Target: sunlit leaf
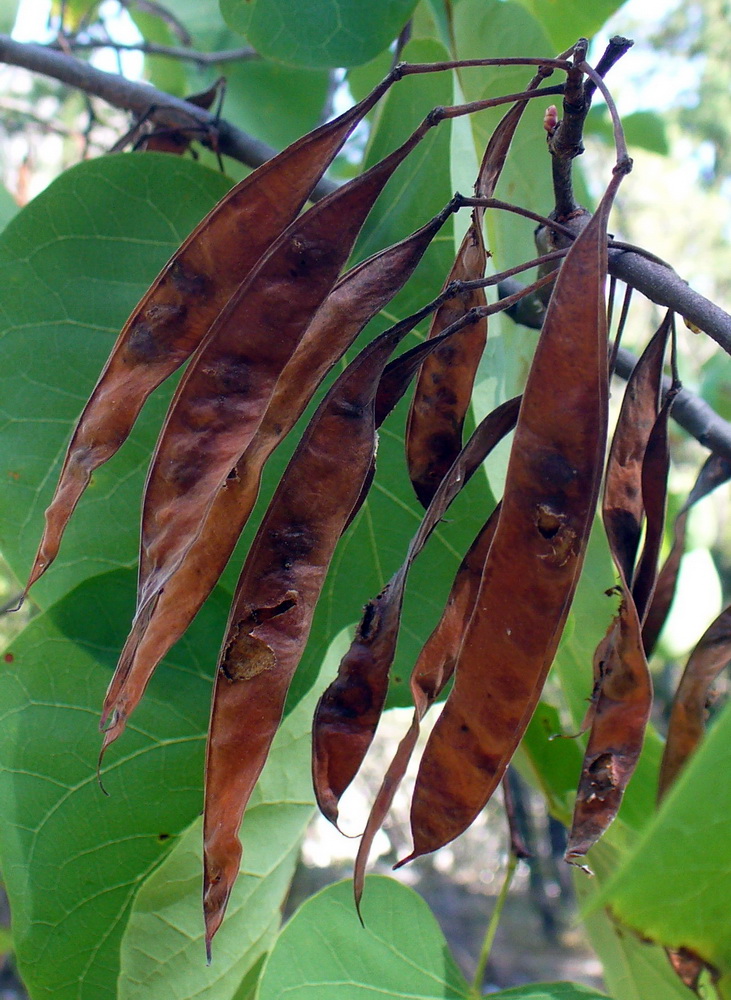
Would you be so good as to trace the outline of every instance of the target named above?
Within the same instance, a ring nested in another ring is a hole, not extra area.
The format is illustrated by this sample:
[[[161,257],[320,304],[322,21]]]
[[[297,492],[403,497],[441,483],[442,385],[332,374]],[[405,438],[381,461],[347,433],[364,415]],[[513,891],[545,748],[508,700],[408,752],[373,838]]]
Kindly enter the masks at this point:
[[[731,914],[727,905],[731,886],[731,845],[727,833],[731,815],[731,784],[727,779],[731,742],[731,709],[730,705],[722,713],[663,801],[662,805],[634,849],[599,898],[623,923],[655,941],[672,948],[687,948],[720,970],[725,977],[731,976]]]
[[[434,918],[426,904],[414,891],[391,879],[375,876],[367,879],[362,911],[366,928],[361,928],[352,899],[352,885],[349,881],[330,886],[305,902],[283,930],[265,965],[259,988],[259,1000],[277,1000],[286,995],[289,1000],[360,1000],[406,995],[415,1000],[467,1000],[469,992]]]
[[[230,186],[226,178],[183,158],[157,154],[135,154],[85,161],[62,175],[10,223],[0,238],[0,348],[4,357],[0,373],[0,548],[18,579],[27,576],[69,435],[123,322],[160,268],[191,229]],[[116,567],[135,564],[138,530],[131,512],[138,509],[145,470],[170,390],[151,400],[125,448],[108,465],[97,472],[76,518],[71,521],[58,561],[33,591],[33,599],[44,607],[84,579]]]
[[[332,67],[358,65],[372,59],[396,37],[416,6],[416,0],[370,0],[366,5],[359,0],[220,0],[222,14],[231,27],[242,34],[263,55],[291,65],[306,67]]]
[[[267,763],[256,788],[241,832],[244,848],[244,863],[229,905],[227,918],[216,940],[215,961],[206,967],[200,901],[202,822],[198,818],[180,838],[161,865],[142,886],[134,901],[121,947],[119,1000],[223,1000],[238,996],[243,977],[271,946],[279,928],[280,911],[297,859],[299,844],[314,801],[311,787],[309,733],[316,691],[290,714],[278,732]]]
[[[118,571],[91,579],[30,624],[6,654],[0,682],[0,797],[3,803],[0,846],[5,881],[14,916],[14,938],[19,966],[35,1000],[103,1000],[115,998],[120,942],[132,902],[139,887],[200,811],[202,800],[203,741],[208,719],[210,651],[216,648],[222,604],[216,597],[151,685],[147,699],[123,743],[109,756],[103,779],[109,795],[104,797],[95,777],[99,744],[98,711],[134,601],[134,573]]]
[[[590,5],[579,0],[520,0],[542,25],[549,35],[557,51],[562,51],[582,36],[591,38],[615,11],[621,7],[626,0],[594,0]]]

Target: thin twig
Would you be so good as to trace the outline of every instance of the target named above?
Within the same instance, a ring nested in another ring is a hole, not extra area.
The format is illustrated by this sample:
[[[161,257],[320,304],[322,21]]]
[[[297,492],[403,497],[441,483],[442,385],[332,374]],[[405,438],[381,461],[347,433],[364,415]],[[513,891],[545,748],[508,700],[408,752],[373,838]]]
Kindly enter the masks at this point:
[[[89,64],[43,45],[17,42],[6,35],[0,34],[0,61],[51,77],[70,86],[103,99],[113,106],[144,116],[172,129],[199,126],[201,133],[215,134],[220,152],[251,167],[258,167],[278,152],[270,146],[196,105],[158,90],[148,85],[97,69]],[[323,197],[336,189],[338,185],[328,180],[322,180],[315,190],[316,197]]]
[[[190,48],[169,46],[150,42],[130,43],[121,43],[108,40],[92,40],[66,39],[64,45],[59,41],[49,44],[48,48],[59,51],[66,51],[66,46],[73,51],[95,50],[108,48],[120,52],[140,52],[144,54],[162,56],[174,59],[190,61],[203,66],[213,65],[221,63],[259,59],[259,54],[253,49],[249,47],[211,52],[201,52]]]
[[[500,920],[509,891],[518,863],[518,858],[512,852],[509,857],[504,880],[499,894],[483,941],[471,989],[471,996],[479,999],[482,995],[482,988],[485,972]]]

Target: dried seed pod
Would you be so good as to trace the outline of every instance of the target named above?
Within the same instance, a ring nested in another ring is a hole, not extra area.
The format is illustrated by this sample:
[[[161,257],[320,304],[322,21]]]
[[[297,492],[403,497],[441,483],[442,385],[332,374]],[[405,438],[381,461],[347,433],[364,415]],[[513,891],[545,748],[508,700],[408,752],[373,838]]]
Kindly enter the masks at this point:
[[[605,485],[603,516],[610,550],[619,573],[623,598],[617,615],[595,655],[595,681],[590,710],[591,729],[583,764],[565,858],[572,863],[583,857],[615,818],[628,782],[634,771],[641,751],[652,702],[652,682],[642,644],[641,618],[654,585],[659,545],[662,532],[669,457],[667,447],[667,418],[677,388],[670,394],[658,416],[663,359],[673,320],[669,312],[638,362],[628,382],[610,452]],[[645,512],[648,526],[637,582],[634,578],[638,545]],[[635,601],[633,582],[638,583],[639,607]]]
[[[664,355],[671,326],[671,313],[668,312],[659,328],[647,346],[628,381],[608,460],[603,507],[603,518],[609,544],[622,576],[628,585],[632,584],[644,514],[642,487],[642,465],[649,438],[658,416],[659,398]]]
[[[199,533],[216,494],[257,431],[281,375],[316,312],[333,287],[367,215],[391,175],[432,125],[428,122],[415,131],[409,140],[378,164],[315,205],[282,234],[229,301],[217,319],[207,339],[193,357],[173,399],[151,462],[143,503],[138,600],[138,613],[157,597]]]
[[[42,575],[57,555],[64,529],[93,472],[111,458],[126,440],[143,405],[154,389],[182,364],[199,345],[222,308],[268,248],[296,216],[350,134],[393,82],[389,76],[363,101],[339,117],[297,141],[231,189],[194,230],[167,263],[123,327],[96,386],[79,419],[70,442],[52,501],[46,512],[46,524],[25,592]]]
[[[731,478],[731,463],[721,455],[711,454],[705,462],[687,499],[676,519],[674,527],[674,538],[672,548],[659,573],[652,601],[646,613],[643,628],[643,644],[648,658],[652,652],[666,620],[674,597],[681,560],[685,549],[686,524],[689,510],[694,504]]]
[[[410,544],[403,564],[381,592],[367,604],[351,647],[342,659],[336,678],[321,697],[316,710],[313,727],[313,777],[317,803],[324,816],[337,825],[338,801],[355,776],[373,739],[386,700],[389,673],[395,654],[406,582],[411,565],[444,515],[448,507],[490,452],[515,426],[521,397],[516,397],[500,406],[483,420],[440,484]]]
[[[719,674],[731,660],[731,607],[727,607],[708,628],[691,654],[679,684],[672,706],[666,744],[661,764],[658,797],[664,796],[695,749],[703,736],[708,703],[712,686]]]
[[[406,452],[410,478],[419,501],[426,507],[443,477],[460,451],[465,416],[470,403],[475,376],[487,337],[487,318],[469,326],[429,357],[423,364],[409,412],[406,434]],[[492,135],[486,149],[475,185],[475,196],[483,198],[492,198],[516,129],[528,101],[519,101],[505,114]],[[484,208],[478,206],[473,210],[471,222],[444,287],[452,282],[476,280],[484,276],[487,258],[483,232]],[[461,296],[447,300],[435,315],[428,338],[436,337],[472,308],[484,306],[486,302],[484,288],[465,291]],[[549,71],[537,73],[526,90],[536,89]]]
[[[537,702],[565,622],[582,565],[599,488],[607,422],[607,339],[604,288],[606,276],[606,224],[611,203],[626,165],[618,167],[597,212],[573,244],[560,269],[527,382],[510,457],[502,509],[475,606],[460,649],[453,688],[425,749],[414,793],[411,815],[414,850],[407,860],[441,847],[467,829],[495,790],[523,734]]]
[[[221,923],[232,886],[238,874],[241,849],[238,832],[247,801],[263,766],[283,711],[287,690],[306,643],[314,610],[335,546],[372,465],[376,443],[374,409],[376,386],[391,352],[409,331],[409,324],[398,324],[367,347],[337,380],[309,424],[278,487],[254,541],[238,583],[217,670],[207,754],[204,826],[204,907],[207,946]],[[342,440],[347,439],[349,463],[342,462]]]
[[[403,778],[418,740],[421,721],[452,678],[455,664],[465,629],[473,611],[482,575],[497,524],[500,510],[500,504],[495,509],[469,549],[458,570],[442,617],[421,651],[411,675],[410,683],[415,709],[410,728],[402,739],[388,769],[374,801],[361,839],[354,867],[354,894],[357,907],[362,897],[367,863],[375,835],[381,827]]]
[[[264,462],[297,422],[318,385],[374,315],[385,306],[410,277],[429,244],[454,209],[452,203],[426,225],[406,239],[354,267],[337,284],[321,306],[277,384],[259,430],[216,495],[202,529],[176,572],[168,580],[158,600],[149,605],[149,614],[137,616],[104,701],[101,726],[112,720],[104,735],[104,749],[122,734],[127,719],[138,703],[157,664],[184,632],[211,592],[230,557],[256,501]]]

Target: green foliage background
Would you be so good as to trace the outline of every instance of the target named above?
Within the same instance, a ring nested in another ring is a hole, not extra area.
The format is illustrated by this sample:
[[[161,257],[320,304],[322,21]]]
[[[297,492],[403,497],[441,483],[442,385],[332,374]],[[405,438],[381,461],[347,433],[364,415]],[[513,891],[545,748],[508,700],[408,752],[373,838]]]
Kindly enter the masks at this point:
[[[308,732],[314,700],[338,664],[330,645],[397,568],[420,516],[403,468],[403,406],[382,430],[376,488],[338,549],[283,725],[245,821],[242,877],[216,945],[214,965],[205,967],[199,897],[203,749],[212,671],[242,548],[189,633],[170,653],[123,737],[104,760],[104,798],[96,782],[99,707],[128,626],[134,601],[139,501],[147,463],[171,389],[166,386],[150,401],[125,448],[97,473],[69,528],[58,561],[32,594],[40,612],[6,652],[0,679],[0,858],[11,905],[16,956],[32,999],[170,998],[332,1000],[406,994],[423,999],[472,997],[427,906],[410,890],[389,879],[370,879],[365,898],[366,931],[356,923],[347,883],[333,886],[308,901],[282,931],[279,913],[311,809]],[[149,152],[84,161],[65,173],[9,223],[0,237],[0,550],[19,581],[27,574],[72,426],[124,319],[170,254],[232,182],[203,163]],[[228,69],[227,118],[280,147],[317,124],[332,67],[346,67],[352,92],[361,97],[389,68],[388,46],[413,13],[413,35],[402,57],[414,62],[496,55],[549,55],[597,29],[620,3],[567,0],[464,0],[451,6],[439,0],[326,0],[295,4],[276,0],[183,0],[175,8],[200,49],[226,48],[248,41],[267,58]],[[660,945],[691,946],[723,973],[719,995],[731,998],[727,889],[716,873],[729,870],[730,795],[716,795],[729,748],[729,713],[653,819],[659,739],[653,732],[619,820],[591,859],[597,878],[581,885],[591,937],[605,964],[607,985],[615,1000],[688,999],[690,994],[671,973]],[[613,610],[603,592],[615,581],[606,546],[597,533],[555,668],[555,704],[542,704],[519,753],[519,765],[559,818],[568,819],[581,760],[580,742],[548,741],[564,717],[578,727],[591,686],[591,656]],[[364,228],[354,257],[359,260],[420,226],[447,202],[455,186],[467,191],[498,112],[437,128],[394,176]],[[408,704],[407,673],[439,613],[458,562],[499,491],[504,455],[466,490],[412,573],[390,704]],[[395,147],[432,107],[521,89],[528,71],[484,69],[409,78],[393,89],[371,116],[364,167]],[[524,377],[536,338],[499,317],[493,323],[474,401],[478,417],[515,392]],[[552,203],[540,121],[544,108],[533,105],[526,114],[497,194],[543,213]],[[437,239],[411,283],[366,333],[369,338],[439,291],[465,221]],[[489,243],[499,269],[533,255],[532,224],[499,215],[488,222]],[[158,85],[187,94],[212,81],[200,70],[149,61],[146,70]],[[503,992],[505,1000],[590,1000],[599,994],[573,984],[544,984]],[[292,446],[285,445],[269,465],[262,500],[270,495]],[[150,15],[136,22],[148,39],[168,41],[159,20]],[[654,121],[640,131],[658,145]],[[341,176],[357,168],[341,158]],[[659,943],[641,942],[625,926]],[[607,128],[597,112],[596,132]]]

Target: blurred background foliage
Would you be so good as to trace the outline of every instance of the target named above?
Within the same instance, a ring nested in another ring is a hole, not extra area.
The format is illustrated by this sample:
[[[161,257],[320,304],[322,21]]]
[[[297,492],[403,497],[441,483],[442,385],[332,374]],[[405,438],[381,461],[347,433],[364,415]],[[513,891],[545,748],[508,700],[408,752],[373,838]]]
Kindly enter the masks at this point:
[[[731,4],[723,0],[660,0],[653,2],[591,4],[594,23],[580,29],[597,31],[592,50],[597,56],[612,33],[634,37],[635,49],[611,72],[610,84],[624,118],[636,168],[621,192],[613,220],[617,237],[645,246],[672,263],[693,286],[727,310],[731,309],[731,63]],[[291,38],[284,58],[275,47],[264,59],[242,53],[242,47],[270,38],[271,28],[243,3],[216,4],[179,0],[169,6],[147,0],[56,0],[50,5],[40,0],[0,0],[0,28],[21,40],[53,42],[104,69],[142,79],[179,97],[207,91],[223,75],[227,84],[213,96],[225,119],[279,149],[363,95],[388,69],[393,52],[379,52],[384,39],[351,50],[334,46],[331,54],[317,50],[308,60]],[[517,773],[513,777],[524,832],[535,854],[531,863],[520,867],[488,972],[487,990],[542,978],[567,978],[600,985],[602,967],[577,924],[572,879],[561,863],[562,828],[542,797]],[[5,66],[0,71],[0,226],[75,163],[107,154],[138,123],[99,100],[23,70]],[[731,525],[728,487],[721,488],[693,509],[677,598],[652,665],[659,693],[657,719],[659,729],[688,651],[731,596]],[[498,808],[491,807],[463,839],[401,873],[428,898],[466,975],[472,975],[484,926],[497,894],[507,844]],[[355,849],[318,819],[309,826],[289,905],[290,911],[317,886],[348,872]],[[727,361],[704,336],[685,337],[680,369],[685,385],[699,393],[726,419],[731,419],[731,387]],[[405,719],[397,711],[386,720],[384,737],[343,809],[358,829]],[[705,455],[701,447],[673,425],[673,454],[666,553],[670,546],[673,516],[686,497]],[[583,174],[590,198],[600,192],[610,154],[611,130],[605,109],[598,105],[588,119]],[[524,0],[521,16],[559,48],[576,37],[574,4]],[[377,110],[339,156],[329,176],[340,181],[353,175],[388,135],[387,111]],[[395,23],[413,11],[412,45],[448,46],[451,41],[441,2],[395,3]],[[33,614],[33,604],[10,614],[21,584],[6,563],[0,561],[0,645],[5,648]],[[408,799],[403,792],[377,845],[381,871],[403,855],[408,841]],[[660,319],[660,310],[636,296],[626,340],[634,348],[644,344]],[[191,135],[188,155],[218,170],[217,158]],[[238,58],[201,62],[180,56],[182,51],[239,53]],[[612,936],[595,915],[591,935],[595,948]],[[353,59],[350,69],[332,68],[327,60],[347,51]],[[246,166],[226,159],[225,170],[234,181],[246,174]],[[142,122],[128,144],[144,148],[149,127]],[[653,996],[635,984],[616,1000]],[[142,48],[166,46],[177,54],[143,53]],[[457,25],[468,0],[452,5]],[[10,953],[10,935],[2,932],[0,951]],[[6,968],[7,990],[20,990]],[[688,993],[668,984],[669,998]],[[386,23],[383,39],[392,38],[392,24]],[[509,43],[521,47],[523,31]]]

